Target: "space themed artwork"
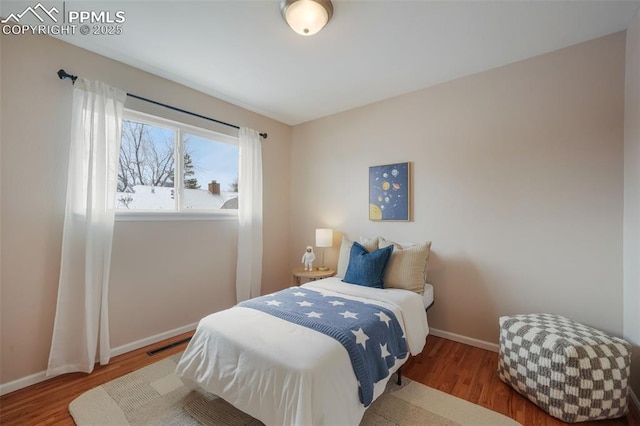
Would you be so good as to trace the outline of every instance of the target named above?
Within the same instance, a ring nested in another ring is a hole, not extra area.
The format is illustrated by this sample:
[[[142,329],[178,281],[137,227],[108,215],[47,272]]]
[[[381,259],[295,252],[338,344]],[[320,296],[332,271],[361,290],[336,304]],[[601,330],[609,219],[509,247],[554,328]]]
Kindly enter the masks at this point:
[[[410,221],[410,183],[411,165],[409,162],[369,167],[369,219],[375,221]]]

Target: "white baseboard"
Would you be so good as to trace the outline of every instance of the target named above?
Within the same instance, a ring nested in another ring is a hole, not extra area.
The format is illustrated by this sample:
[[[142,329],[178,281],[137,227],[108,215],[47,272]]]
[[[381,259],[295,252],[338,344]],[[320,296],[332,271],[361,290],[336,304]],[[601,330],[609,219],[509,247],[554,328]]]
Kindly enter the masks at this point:
[[[111,358],[158,342],[184,333],[190,331],[195,330],[197,323],[187,325],[152,336],[111,349]],[[4,384],[0,384],[0,396],[19,390],[44,381],[51,378],[46,376],[46,371],[42,371]]]
[[[499,352],[499,344],[492,343],[469,337],[457,334],[436,329],[430,327],[429,330],[432,335],[461,343],[495,352]]]
[[[139,340],[116,348],[112,348],[111,353],[111,357],[117,356],[158,342],[196,329],[198,323],[194,323],[165,332]]]
[[[46,375],[46,371],[41,371],[43,372],[36,373],[4,384],[0,384],[0,396],[10,393],[29,386],[39,383],[48,379]]]

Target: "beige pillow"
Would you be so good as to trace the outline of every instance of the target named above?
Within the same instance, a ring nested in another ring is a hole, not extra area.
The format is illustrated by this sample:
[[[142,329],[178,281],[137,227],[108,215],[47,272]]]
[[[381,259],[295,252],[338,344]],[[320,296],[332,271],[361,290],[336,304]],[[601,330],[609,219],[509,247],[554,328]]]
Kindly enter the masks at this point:
[[[424,289],[427,260],[430,254],[431,241],[420,244],[410,245],[405,244],[404,247],[397,243],[379,238],[379,248],[383,248],[393,245],[394,249],[386,266],[383,279],[384,288],[398,288],[412,291],[422,294]]]
[[[347,268],[349,264],[350,253],[353,243],[354,242],[343,236],[339,254],[338,266],[337,269],[336,276],[342,278],[345,276]],[[370,252],[374,251],[378,249],[378,238],[369,240],[361,239],[360,244],[364,247]]]

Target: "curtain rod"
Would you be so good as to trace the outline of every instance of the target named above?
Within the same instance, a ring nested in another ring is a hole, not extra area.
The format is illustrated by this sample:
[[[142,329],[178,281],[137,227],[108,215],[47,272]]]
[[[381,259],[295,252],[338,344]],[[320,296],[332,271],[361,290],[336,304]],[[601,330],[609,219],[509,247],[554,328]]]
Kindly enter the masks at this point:
[[[222,121],[209,117],[172,106],[130,93],[127,93],[127,96],[160,106],[176,111],[200,118],[240,130],[239,126]],[[74,75],[69,74],[61,68],[57,73],[57,74],[60,79],[70,79],[74,85],[78,77]],[[267,133],[258,133],[262,138],[267,139],[268,135]]]

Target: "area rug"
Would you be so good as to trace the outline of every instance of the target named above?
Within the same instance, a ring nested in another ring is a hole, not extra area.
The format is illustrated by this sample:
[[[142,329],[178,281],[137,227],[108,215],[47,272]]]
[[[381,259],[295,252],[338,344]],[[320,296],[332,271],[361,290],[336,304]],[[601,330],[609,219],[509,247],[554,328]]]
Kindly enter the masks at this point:
[[[181,354],[177,354],[85,392],[70,403],[69,410],[77,425],[166,425],[195,426],[202,425],[261,426],[261,422],[238,410],[223,400],[203,391],[188,389],[174,372]],[[513,426],[519,424],[508,417],[404,378],[403,385],[397,386],[394,380],[390,381],[384,394],[376,400],[366,412],[361,426],[440,425],[444,426],[465,425]]]

